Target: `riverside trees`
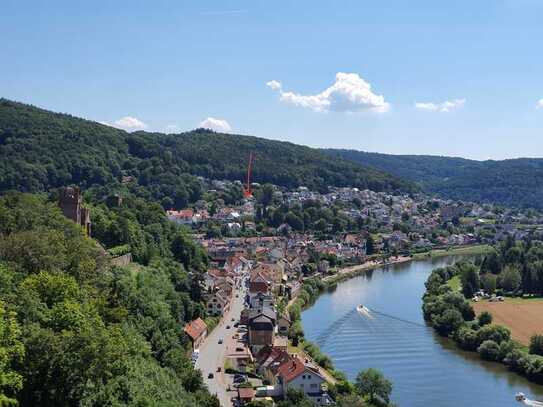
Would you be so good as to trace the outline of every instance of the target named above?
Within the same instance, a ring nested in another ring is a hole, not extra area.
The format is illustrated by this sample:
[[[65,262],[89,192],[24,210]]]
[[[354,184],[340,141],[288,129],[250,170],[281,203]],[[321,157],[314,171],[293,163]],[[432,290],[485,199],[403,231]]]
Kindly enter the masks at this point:
[[[494,251],[489,253],[478,268],[474,264],[458,263],[456,265],[433,270],[426,283],[426,291],[423,298],[423,312],[425,320],[441,334],[455,340],[462,349],[478,352],[482,359],[504,363],[512,370],[537,383],[543,383],[543,346],[541,336],[532,337],[530,354],[521,346],[512,340],[509,329],[502,326],[492,324],[491,314],[483,313],[475,321],[472,307],[460,292],[455,292],[447,283],[450,278],[460,275],[463,286],[461,291],[468,297],[472,297],[479,273],[484,287],[489,275],[496,276],[497,290],[506,291],[512,294],[522,292],[539,294],[537,283],[539,276],[531,273],[543,256],[543,244],[539,241],[516,241],[508,239]]]

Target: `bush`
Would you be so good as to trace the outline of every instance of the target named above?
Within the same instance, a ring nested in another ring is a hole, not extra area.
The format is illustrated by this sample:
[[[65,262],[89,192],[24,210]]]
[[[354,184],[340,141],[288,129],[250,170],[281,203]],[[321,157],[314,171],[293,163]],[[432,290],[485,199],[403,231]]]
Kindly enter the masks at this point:
[[[436,329],[441,335],[446,336],[456,331],[464,322],[462,315],[458,310],[453,308],[454,309],[447,309],[444,313],[440,315],[436,315],[433,319],[433,324]]]
[[[508,341],[503,341],[499,346],[499,361],[504,361],[509,354],[515,350],[516,346],[515,342],[514,342],[510,340]]]
[[[477,332],[467,326],[462,326],[454,335],[454,339],[463,350],[473,351],[477,350]]]
[[[482,359],[492,361],[498,361],[499,357],[499,345],[492,340],[486,340],[478,347],[477,351]]]
[[[480,326],[490,325],[491,324],[493,319],[491,314],[489,312],[485,311],[481,313],[478,318],[478,322]]]
[[[488,325],[483,327],[477,331],[477,339],[478,345],[482,344],[485,340],[491,340],[499,344],[504,341],[508,341],[511,339],[510,332],[507,328],[497,325]]]
[[[529,350],[530,354],[533,354],[543,356],[543,335],[536,334],[538,335],[533,335],[530,340]]]

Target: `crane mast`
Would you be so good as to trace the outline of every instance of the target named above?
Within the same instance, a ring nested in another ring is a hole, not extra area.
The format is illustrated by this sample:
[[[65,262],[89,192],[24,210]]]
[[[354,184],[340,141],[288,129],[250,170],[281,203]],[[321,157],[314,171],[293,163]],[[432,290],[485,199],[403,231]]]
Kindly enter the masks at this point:
[[[246,182],[243,188],[243,194],[245,198],[250,198],[253,196],[253,192],[251,188],[251,184],[252,168],[254,159],[254,155],[253,152],[250,152],[247,170]]]

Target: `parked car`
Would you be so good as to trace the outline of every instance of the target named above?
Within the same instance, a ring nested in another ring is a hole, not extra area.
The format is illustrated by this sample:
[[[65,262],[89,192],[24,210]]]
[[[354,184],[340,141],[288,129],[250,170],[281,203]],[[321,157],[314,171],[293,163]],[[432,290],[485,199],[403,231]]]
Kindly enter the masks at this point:
[[[208,379],[213,379],[214,377],[214,375],[211,371],[208,375]]]
[[[227,324],[226,329],[230,329],[230,325],[228,325]]]
[[[223,344],[223,338],[219,338],[218,343],[219,344]]]
[[[217,372],[221,372],[221,370],[222,370],[220,366],[218,367],[217,368]]]
[[[235,384],[238,383],[243,383],[247,381],[245,376],[241,375],[235,375],[233,381]]]
[[[234,325],[235,329],[236,328],[240,325],[239,324],[237,321]]]

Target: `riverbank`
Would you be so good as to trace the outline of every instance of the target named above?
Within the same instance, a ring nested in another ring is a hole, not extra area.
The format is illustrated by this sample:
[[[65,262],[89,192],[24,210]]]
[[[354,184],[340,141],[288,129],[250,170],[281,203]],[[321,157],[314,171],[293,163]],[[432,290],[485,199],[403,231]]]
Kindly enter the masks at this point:
[[[532,399],[543,399],[543,388],[508,370],[504,365],[483,361],[476,352],[464,352],[451,340],[439,337],[424,322],[421,311],[422,299],[425,288],[424,284],[433,269],[448,266],[465,258],[459,256],[408,262],[389,268],[381,268],[340,283],[332,289],[323,291],[313,303],[306,307],[301,316],[305,337],[318,345],[322,353],[330,357],[335,368],[345,373],[350,380],[354,380],[360,370],[372,367],[379,369],[393,382],[392,400],[402,406],[427,406],[452,407],[475,404],[480,407],[509,407],[514,394],[522,392]],[[369,315],[356,312],[356,306],[365,304],[370,310]],[[413,391],[424,383],[425,392]]]
[[[444,249],[435,249],[428,252],[422,253],[413,254],[413,259],[420,260],[430,258],[434,258],[446,256],[463,255],[482,255],[487,253],[493,248],[489,245],[483,244],[476,245],[471,245],[467,246],[455,247]]]
[[[286,308],[292,323],[292,327],[289,334],[289,349],[303,355],[309,355],[329,381],[334,384],[339,381],[345,381],[346,377],[343,372],[336,370],[330,358],[322,352],[317,345],[305,339],[304,331],[301,325],[301,312],[309,307],[325,292],[333,288],[338,283],[379,268],[407,263],[414,261],[425,261],[433,255],[426,252],[424,257],[404,256],[392,257],[385,262],[374,260],[358,265],[342,268],[332,275],[327,276],[321,279],[317,278],[310,278],[305,281],[297,296],[289,301]],[[488,246],[483,245],[477,246],[463,247],[447,250],[447,255],[458,255],[483,253],[488,250]],[[432,257],[443,257],[442,251],[437,251]]]
[[[477,353],[482,360],[501,363],[520,375],[537,384],[543,384],[543,356],[529,353],[524,345],[511,336],[511,331],[505,326],[476,319],[474,310],[470,302],[459,292],[452,289],[449,281],[463,274],[474,265],[465,264],[460,267],[454,266],[434,270],[427,279],[426,290],[423,299],[423,312],[425,320],[442,336],[452,339],[461,350]],[[513,315],[506,315],[512,321],[518,319],[518,310],[514,310]],[[540,312],[540,303],[532,301],[531,304],[535,304]],[[501,307],[506,310],[510,307],[506,304]],[[531,321],[524,321],[526,325],[531,326]],[[523,321],[518,321],[518,322],[521,326]]]
[[[351,266],[339,269],[336,273],[326,276],[322,280],[328,284],[334,284],[355,277],[368,271],[374,270],[378,268],[393,265],[400,264],[412,261],[419,261],[447,256],[474,255],[481,255],[486,253],[493,248],[488,245],[472,245],[468,246],[457,247],[446,249],[438,249],[423,253],[418,253],[411,256],[399,256],[390,258],[386,262],[374,260],[369,261],[359,265]]]

